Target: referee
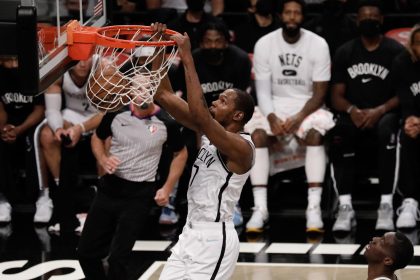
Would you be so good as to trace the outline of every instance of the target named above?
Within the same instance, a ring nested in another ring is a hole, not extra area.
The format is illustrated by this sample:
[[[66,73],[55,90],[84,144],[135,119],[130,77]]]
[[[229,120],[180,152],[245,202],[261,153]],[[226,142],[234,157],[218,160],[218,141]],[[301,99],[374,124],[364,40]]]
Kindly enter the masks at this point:
[[[107,173],[101,180],[101,185],[89,212],[78,246],[78,258],[86,278],[90,280],[107,279],[125,280],[129,278],[129,257],[138,234],[144,226],[154,199],[158,205],[163,206],[168,203],[170,193],[183,171],[187,157],[187,152],[178,127],[176,123],[156,105],[152,103],[141,106],[131,105],[129,110],[106,114],[92,138],[92,149],[97,160]],[[168,145],[170,150],[174,152],[168,176],[165,183],[155,194],[155,179],[159,162],[164,145]],[[108,256],[109,267],[107,277],[102,264],[102,259]],[[110,144],[109,153],[107,148]]]

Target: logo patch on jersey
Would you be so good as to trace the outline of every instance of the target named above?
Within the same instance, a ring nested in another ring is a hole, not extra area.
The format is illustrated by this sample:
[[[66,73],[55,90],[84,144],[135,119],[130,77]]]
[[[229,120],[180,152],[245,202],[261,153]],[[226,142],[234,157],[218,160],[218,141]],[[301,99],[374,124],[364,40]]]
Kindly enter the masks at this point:
[[[420,82],[415,82],[417,83],[413,83],[410,87],[410,91],[411,90],[414,96],[418,96],[416,95],[420,94]]]
[[[282,72],[284,76],[296,76],[297,74],[298,73],[294,70],[288,69],[284,69],[286,70],[282,70],[284,71]]]
[[[373,79],[371,78],[362,78],[362,83],[367,83],[371,81]]]
[[[158,129],[158,127],[156,125],[152,124],[148,126],[148,128],[151,134],[154,134]]]

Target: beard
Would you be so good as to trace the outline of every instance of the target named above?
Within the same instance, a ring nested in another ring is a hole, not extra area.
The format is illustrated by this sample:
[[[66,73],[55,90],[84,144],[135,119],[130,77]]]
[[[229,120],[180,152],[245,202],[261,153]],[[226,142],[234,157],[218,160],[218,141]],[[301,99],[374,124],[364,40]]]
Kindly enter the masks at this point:
[[[293,38],[299,35],[300,34],[300,30],[302,25],[301,23],[296,23],[296,24],[292,26],[285,22],[283,22],[282,21],[281,26],[283,29],[284,34],[288,37]]]
[[[297,36],[300,32],[300,25],[299,25],[292,27],[288,27],[286,24],[283,29],[285,34],[289,37],[293,38]]]

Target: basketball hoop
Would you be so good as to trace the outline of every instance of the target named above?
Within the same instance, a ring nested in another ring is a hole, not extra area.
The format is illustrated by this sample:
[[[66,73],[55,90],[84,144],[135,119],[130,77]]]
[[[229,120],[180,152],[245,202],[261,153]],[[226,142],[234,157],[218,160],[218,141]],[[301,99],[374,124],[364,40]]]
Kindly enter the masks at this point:
[[[167,54],[167,47],[176,45],[175,41],[165,40],[164,35],[173,35],[178,33],[171,30],[166,30],[165,34],[153,34],[152,27],[137,25],[125,25],[111,26],[99,28],[82,26],[76,21],[71,21],[67,27],[67,41],[69,57],[74,60],[86,60],[93,55],[94,59],[87,88],[87,96],[91,103],[101,111],[115,111],[125,105],[132,103],[140,106],[145,103],[151,103],[162,78],[166,75],[177,53],[176,48],[171,48]]]

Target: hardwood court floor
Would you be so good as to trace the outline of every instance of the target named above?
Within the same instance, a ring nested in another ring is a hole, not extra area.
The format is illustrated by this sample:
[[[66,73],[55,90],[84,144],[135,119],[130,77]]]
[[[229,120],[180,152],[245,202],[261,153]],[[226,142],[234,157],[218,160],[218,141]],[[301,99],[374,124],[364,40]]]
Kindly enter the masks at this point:
[[[358,224],[354,231],[348,235],[336,236],[331,232],[332,218],[324,218],[326,232],[319,236],[308,236],[305,232],[305,220],[304,209],[297,211],[273,211],[270,216],[270,225],[264,234],[255,236],[246,235],[243,228],[237,228],[241,244],[238,264],[232,280],[272,280],[276,279],[319,280],[340,279],[344,280],[365,279],[367,274],[366,261],[363,255],[363,248],[373,236],[379,236],[384,233],[374,231],[375,221],[375,212],[364,215],[362,211],[358,211]],[[55,275],[61,275],[63,280],[76,280],[83,279],[83,273],[76,258],[76,249],[79,237],[76,233],[48,233],[45,225],[33,225],[33,213],[14,213],[11,224],[0,225],[0,280],[46,280]],[[157,222],[159,212],[153,215],[133,248],[133,264],[131,272],[138,279],[157,279],[163,264],[170,255],[170,249],[175,243],[183,224],[173,227],[160,227]],[[400,280],[420,280],[420,251],[418,230],[413,230],[405,233],[415,245],[415,256],[408,268],[402,271]],[[247,212],[245,219],[250,218]]]
[[[345,280],[366,279],[367,275],[367,265],[342,265],[338,264],[334,265],[316,264],[282,264],[238,263],[233,276],[230,280],[273,280],[277,279],[298,280]],[[397,272],[398,279],[405,280],[418,280],[420,277],[420,266],[410,266],[403,270]],[[148,279],[153,280],[158,280],[164,264],[164,262],[155,262],[143,275],[139,280],[144,280]]]

